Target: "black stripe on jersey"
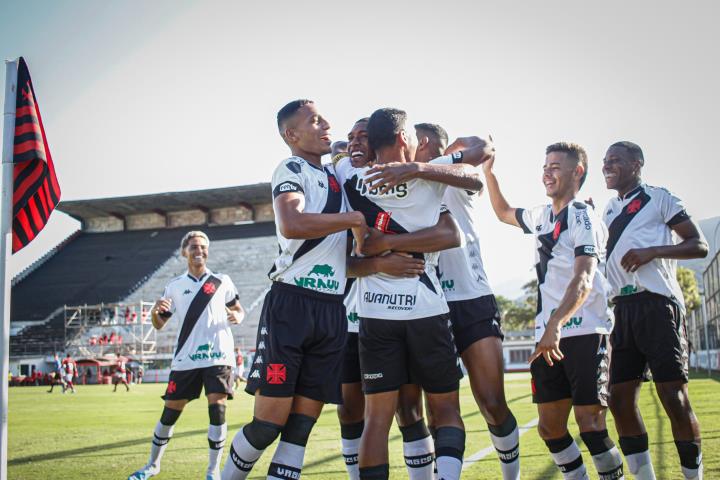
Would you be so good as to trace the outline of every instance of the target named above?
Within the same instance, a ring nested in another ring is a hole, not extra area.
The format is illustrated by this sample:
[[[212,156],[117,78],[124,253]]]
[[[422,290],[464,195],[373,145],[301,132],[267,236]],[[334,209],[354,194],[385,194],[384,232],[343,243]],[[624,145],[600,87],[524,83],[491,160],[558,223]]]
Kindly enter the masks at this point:
[[[682,211],[678,213],[669,220],[666,224],[670,227],[672,227],[690,219],[689,213],[688,215],[686,211],[687,210],[682,210]]]
[[[268,273],[268,277],[269,277],[277,270],[277,266],[276,263],[273,263],[273,264],[270,271]],[[280,245],[278,243],[278,255],[279,257],[282,253],[282,249]]]
[[[276,186],[273,190],[272,194],[274,199],[280,195],[284,193],[290,193],[294,192],[305,193],[301,185],[295,182],[289,181],[285,181]]]
[[[620,237],[637,213],[648,204],[651,198],[641,187],[636,197],[625,206],[617,217],[613,220],[608,228],[607,257],[609,259]]]
[[[515,211],[515,217],[518,223],[522,229],[524,233],[528,234],[532,233],[532,230],[524,223],[523,218],[524,209],[520,208],[516,208]]]
[[[334,176],[329,170],[325,169],[328,179],[327,201],[321,213],[325,214],[332,213],[339,213],[342,206],[342,191],[337,187],[337,191],[331,187],[334,185],[339,185],[336,178]],[[293,262],[294,262],[320,244],[327,237],[305,240],[300,246],[293,256]]]
[[[386,214],[387,224],[384,231],[390,234],[398,234],[409,233],[406,229],[395,220],[387,212],[358,191],[354,186],[363,180],[358,179],[358,174],[354,176],[346,180],[344,186],[345,192],[351,207],[355,210],[364,214],[367,225],[371,228],[374,228],[376,220],[380,214]],[[438,294],[434,286],[427,273],[423,272],[419,277],[419,281],[425,285],[431,292]],[[409,252],[413,258],[425,260],[424,254],[417,252]]]
[[[175,353],[176,357],[186,342],[195,326],[200,316],[207,306],[222,282],[219,278],[213,276],[209,276],[193,299],[189,306],[181,328]],[[207,285],[213,285],[213,287],[207,287]]]
[[[540,244],[538,249],[539,257],[539,261],[536,265],[536,270],[538,281],[538,288],[537,311],[538,315],[542,310],[542,299],[540,291],[540,286],[544,283],[549,261],[553,258],[552,252],[559,239],[560,235],[568,228],[568,207],[566,206],[555,218],[555,225],[552,231],[537,237]]]

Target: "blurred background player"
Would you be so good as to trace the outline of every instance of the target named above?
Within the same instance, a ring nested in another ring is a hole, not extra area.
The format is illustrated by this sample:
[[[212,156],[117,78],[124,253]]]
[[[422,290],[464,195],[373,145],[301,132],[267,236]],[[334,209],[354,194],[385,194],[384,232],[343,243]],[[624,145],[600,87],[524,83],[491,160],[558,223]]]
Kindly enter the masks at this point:
[[[528,210],[511,207],[502,194],[493,171],[494,157],[483,164],[491,204],[499,220],[522,229],[524,233],[535,235],[537,248],[538,306],[535,331],[536,349],[530,356],[533,402],[537,404],[539,416],[538,431],[565,479],[588,479],[579,448],[567,429],[568,417],[572,408],[583,440],[591,454],[600,478],[623,479],[622,457],[608,435],[605,420],[607,402],[608,336],[613,327],[612,313],[608,307],[608,284],[603,274],[607,229],[595,210],[575,199],[588,173],[586,152],[579,145],[561,142],[547,147],[542,180],[551,203]]]
[[[178,331],[177,344],[171,367],[167,389],[163,397],[165,404],[161,417],[154,430],[150,458],[147,465],[131,475],[128,480],[143,480],[159,474],[162,456],[172,435],[174,426],[186,404],[199,396],[203,388],[208,402],[209,424],[208,430],[209,460],[206,476],[207,480],[216,480],[220,478],[219,468],[227,432],[225,416],[227,398],[232,398],[232,370],[235,362],[233,335],[230,326],[242,322],[244,314],[235,285],[227,275],[214,273],[206,267],[209,251],[209,240],[206,234],[200,231],[190,231],[183,237],[180,244],[182,255],[187,258],[188,270],[168,283],[162,296],[152,308],[152,325],[161,330],[172,317],[177,317],[181,325]]]
[[[244,356],[242,352],[239,347],[236,347],[235,352],[235,358],[234,381],[233,390],[237,390],[242,382],[246,382],[247,381],[244,375]]]
[[[280,435],[268,472],[268,478],[299,478],[309,435],[325,403],[342,403],[341,382],[343,352],[347,333],[343,296],[346,280],[347,229],[351,229],[361,243],[367,230],[361,213],[346,211],[340,186],[331,168],[322,165],[322,157],[331,152],[330,125],[311,100],[302,99],[289,102],[277,112],[278,131],[293,155],[279,163],[274,172],[271,184],[278,242],[280,251],[269,274],[273,284],[264,301],[258,331],[257,343],[246,391],[255,396],[254,418],[235,435],[222,475],[223,480],[240,480],[246,478],[263,452]]]
[[[58,384],[62,385],[62,391],[64,392],[66,387],[65,385],[63,367],[58,353],[55,353],[53,363],[54,370],[52,373],[50,388],[47,392],[52,393],[55,385]]]
[[[73,394],[76,393],[74,386],[74,379],[78,376],[78,372],[77,365],[75,361],[68,352],[62,362],[62,367],[64,383],[63,388],[63,394],[69,388]]]
[[[614,417],[621,447],[633,475],[640,480],[655,479],[648,449],[648,436],[637,404],[646,366],[650,369],[659,398],[670,420],[683,474],[688,479],[703,478],[700,426],[688,398],[688,352],[686,335],[684,298],[676,277],[676,259],[704,258],[708,252],[708,247],[699,229],[687,213],[680,199],[663,188],[642,184],[641,174],[644,158],[641,148],[632,142],[619,142],[610,146],[604,159],[603,170],[607,188],[617,191],[618,196],[610,200],[605,210],[604,219],[609,228],[607,274],[612,290],[611,298],[615,306],[615,327],[611,336],[610,407]],[[675,244],[673,232],[681,239]]]
[[[349,155],[348,148],[348,142],[344,141],[334,141],[331,146],[331,161],[333,165],[336,165],[339,160]]]
[[[113,377],[113,381],[114,387],[113,392],[116,392],[118,384],[122,384],[126,387],[126,391],[129,391],[129,385],[127,377],[127,371],[125,358],[119,357],[116,363],[115,371]]]

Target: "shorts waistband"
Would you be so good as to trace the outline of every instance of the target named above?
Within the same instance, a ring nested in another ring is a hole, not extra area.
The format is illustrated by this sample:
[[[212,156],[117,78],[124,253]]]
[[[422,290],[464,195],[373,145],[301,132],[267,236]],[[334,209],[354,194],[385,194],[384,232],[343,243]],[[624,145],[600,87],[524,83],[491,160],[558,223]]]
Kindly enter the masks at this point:
[[[674,300],[664,295],[649,291],[645,290],[640,292],[629,295],[616,296],[611,301],[616,304],[621,303],[643,300],[659,300],[672,301]]]
[[[296,295],[300,295],[317,299],[322,301],[334,303],[343,303],[344,296],[340,294],[330,294],[319,292],[306,288],[277,281],[273,281],[271,288],[271,291],[282,291],[282,292]]]

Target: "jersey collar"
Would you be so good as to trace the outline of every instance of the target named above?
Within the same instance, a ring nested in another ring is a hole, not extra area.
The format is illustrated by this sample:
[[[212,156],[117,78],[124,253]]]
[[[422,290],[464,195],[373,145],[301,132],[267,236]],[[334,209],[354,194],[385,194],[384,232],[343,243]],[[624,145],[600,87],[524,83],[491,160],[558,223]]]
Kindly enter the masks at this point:
[[[644,184],[641,183],[635,188],[629,192],[628,192],[623,196],[618,196],[618,199],[622,201],[626,200],[626,199],[630,198],[639,192],[639,191],[643,190]]]
[[[207,277],[213,274],[210,270],[211,269],[206,268],[206,270],[204,274],[199,278],[195,278],[193,275],[189,273],[189,270],[185,272],[186,276],[195,282],[200,282]]]

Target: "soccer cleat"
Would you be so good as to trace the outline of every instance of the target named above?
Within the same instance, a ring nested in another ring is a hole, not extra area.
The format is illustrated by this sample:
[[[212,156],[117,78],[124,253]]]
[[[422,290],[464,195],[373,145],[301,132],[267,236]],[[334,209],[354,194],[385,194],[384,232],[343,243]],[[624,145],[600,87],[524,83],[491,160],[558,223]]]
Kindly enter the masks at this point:
[[[220,480],[221,478],[220,473],[219,471],[215,471],[211,473],[207,473],[206,478],[206,480]]]
[[[146,480],[156,475],[160,472],[159,468],[153,468],[149,466],[145,466],[128,477],[128,480]]]

